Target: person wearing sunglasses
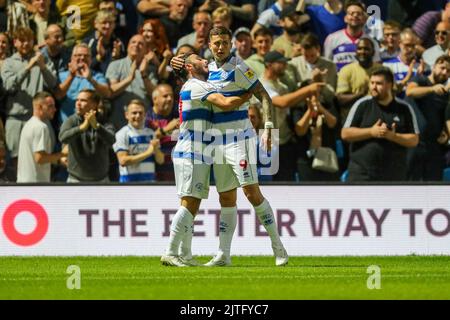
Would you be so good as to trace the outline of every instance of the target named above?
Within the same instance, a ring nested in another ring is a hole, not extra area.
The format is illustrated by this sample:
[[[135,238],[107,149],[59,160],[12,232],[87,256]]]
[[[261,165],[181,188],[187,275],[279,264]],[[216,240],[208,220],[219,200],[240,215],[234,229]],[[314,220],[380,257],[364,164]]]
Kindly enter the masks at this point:
[[[443,22],[438,23],[435,30],[434,34],[436,42],[436,45],[426,50],[423,54],[423,58],[426,64],[430,66],[433,66],[438,58],[442,55],[448,52],[450,41],[450,24],[446,22],[442,21]]]

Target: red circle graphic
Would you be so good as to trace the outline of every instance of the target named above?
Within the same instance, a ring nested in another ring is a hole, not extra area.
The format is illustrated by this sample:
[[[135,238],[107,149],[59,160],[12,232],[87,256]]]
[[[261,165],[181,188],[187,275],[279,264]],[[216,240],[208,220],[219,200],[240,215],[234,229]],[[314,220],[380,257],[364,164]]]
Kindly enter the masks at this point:
[[[49,223],[47,214],[44,208],[38,203],[32,200],[23,199],[14,202],[8,206],[3,216],[2,225],[4,232],[8,239],[15,244],[22,246],[30,246],[34,245],[43,239],[47,232]],[[37,219],[37,224],[34,230],[28,234],[23,234],[17,231],[14,224],[17,215],[25,211],[30,212]]]

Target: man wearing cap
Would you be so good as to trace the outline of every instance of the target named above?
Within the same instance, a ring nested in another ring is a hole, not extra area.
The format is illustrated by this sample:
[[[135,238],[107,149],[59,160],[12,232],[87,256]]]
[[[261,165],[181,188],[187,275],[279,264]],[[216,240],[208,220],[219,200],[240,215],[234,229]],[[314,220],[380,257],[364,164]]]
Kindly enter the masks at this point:
[[[299,15],[293,6],[289,6],[281,11],[279,23],[283,30],[283,32],[281,36],[275,39],[271,49],[283,52],[285,57],[291,58],[299,55],[298,48],[296,54],[294,49],[299,43],[301,39],[301,26],[299,22]]]
[[[313,95],[319,92],[325,83],[315,83],[291,92],[288,88],[280,79],[284,74],[287,67],[287,62],[291,59],[284,57],[279,51],[269,51],[264,58],[265,70],[261,82],[272,100],[273,107],[272,108],[273,122],[275,127],[279,129],[279,144],[280,164],[278,173],[274,177],[274,181],[293,181],[296,168],[296,155],[291,151],[295,149],[294,135],[287,121],[289,112],[289,108],[297,106],[300,102]]]
[[[442,11],[428,11],[424,13],[420,17],[416,19],[412,27],[412,28],[417,34],[421,41],[422,46],[427,49],[431,47],[436,44],[435,37],[430,36],[436,28],[437,25],[440,21],[450,23],[450,0],[448,0]]]
[[[234,32],[233,37],[233,41],[234,47],[232,51],[235,55],[243,60],[244,60],[250,57],[254,52],[253,47],[253,43],[250,31],[248,28],[244,27],[240,27]]]

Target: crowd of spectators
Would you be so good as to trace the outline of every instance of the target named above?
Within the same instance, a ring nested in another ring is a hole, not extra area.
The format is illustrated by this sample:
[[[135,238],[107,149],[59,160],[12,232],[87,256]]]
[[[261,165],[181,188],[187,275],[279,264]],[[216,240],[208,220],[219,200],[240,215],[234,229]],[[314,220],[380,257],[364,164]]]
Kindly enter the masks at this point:
[[[278,144],[273,150],[280,160],[278,173],[270,177],[260,176],[261,180],[288,181],[443,181],[447,175],[450,128],[449,82],[450,72],[450,0],[417,1],[388,0],[262,0],[0,0],[0,182],[132,182],[175,181],[171,153],[176,142],[170,136],[179,127],[178,94],[183,81],[169,64],[173,56],[193,52],[208,60],[214,59],[207,42],[212,27],[225,26],[233,32],[233,54],[243,60],[254,72],[272,99],[274,124],[279,131]],[[325,149],[337,158],[340,167],[334,170],[316,166],[318,155]],[[250,100],[249,117],[256,130],[263,126],[259,101],[254,97]]]

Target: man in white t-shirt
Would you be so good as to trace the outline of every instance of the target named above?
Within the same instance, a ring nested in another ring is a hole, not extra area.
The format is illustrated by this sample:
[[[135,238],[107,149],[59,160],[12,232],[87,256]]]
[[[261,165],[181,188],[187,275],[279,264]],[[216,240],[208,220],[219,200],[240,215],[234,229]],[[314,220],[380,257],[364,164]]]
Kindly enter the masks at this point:
[[[51,167],[51,163],[57,163],[60,159],[67,155],[61,152],[52,153],[55,142],[54,134],[48,122],[54,117],[56,110],[54,99],[50,93],[44,92],[38,92],[33,99],[33,116],[26,123],[22,131],[19,145],[18,162],[18,173],[17,182],[24,183],[50,182]]]

